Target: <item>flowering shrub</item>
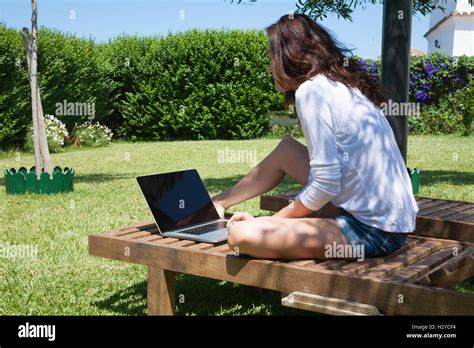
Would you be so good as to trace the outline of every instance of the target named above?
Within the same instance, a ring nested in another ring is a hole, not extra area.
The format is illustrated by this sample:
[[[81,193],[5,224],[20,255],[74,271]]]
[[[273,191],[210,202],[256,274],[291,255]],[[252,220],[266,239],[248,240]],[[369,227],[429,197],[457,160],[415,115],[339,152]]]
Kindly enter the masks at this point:
[[[468,85],[474,73],[474,58],[465,56],[455,57],[448,56],[441,52],[437,51],[429,55],[416,57],[411,58],[409,92],[409,101],[421,103],[423,105],[436,105],[445,94],[453,95]],[[380,80],[381,72],[381,64],[379,60],[369,60],[359,59],[359,64],[372,75],[376,78]]]
[[[71,143],[78,146],[92,147],[96,147],[111,144],[113,134],[111,130],[105,126],[98,123],[98,122],[94,124],[89,121],[78,126],[74,129],[72,138]]]
[[[453,95],[458,91],[469,85],[469,79],[473,73],[474,63],[473,59],[465,56],[457,57],[446,56],[440,52],[435,52],[428,56],[419,57],[412,59],[410,71],[410,101],[418,102],[424,105],[432,105],[438,102],[443,95]]]
[[[52,115],[45,115],[44,118],[47,140],[49,151],[53,153],[59,151],[65,145],[65,141],[67,140],[69,135],[67,130],[65,124],[63,123]],[[33,151],[34,147],[33,134],[33,127],[31,126],[27,134],[25,143],[26,147],[29,151]]]
[[[474,92],[472,84],[453,94],[447,94],[441,97],[439,101],[436,105],[427,105],[422,108],[419,117],[409,116],[409,134],[426,134],[461,133],[468,135],[471,133],[472,123],[474,115],[474,98],[472,98]]]

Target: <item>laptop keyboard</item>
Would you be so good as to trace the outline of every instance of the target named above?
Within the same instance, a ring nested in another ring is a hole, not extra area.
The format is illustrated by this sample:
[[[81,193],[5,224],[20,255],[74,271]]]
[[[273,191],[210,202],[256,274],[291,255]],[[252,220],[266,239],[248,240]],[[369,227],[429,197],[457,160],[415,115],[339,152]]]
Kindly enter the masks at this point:
[[[186,230],[180,231],[182,233],[195,235],[199,235],[210,232],[226,228],[227,221],[219,221],[212,223],[197,227],[194,227]]]

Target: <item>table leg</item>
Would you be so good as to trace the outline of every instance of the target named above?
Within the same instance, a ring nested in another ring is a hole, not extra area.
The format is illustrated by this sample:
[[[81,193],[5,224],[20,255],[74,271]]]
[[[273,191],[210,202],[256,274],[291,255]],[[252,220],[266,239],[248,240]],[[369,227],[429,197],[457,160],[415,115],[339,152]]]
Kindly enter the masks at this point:
[[[148,306],[147,311],[148,315],[175,315],[175,294],[176,272],[161,269],[156,267],[148,266],[148,273],[147,296]]]

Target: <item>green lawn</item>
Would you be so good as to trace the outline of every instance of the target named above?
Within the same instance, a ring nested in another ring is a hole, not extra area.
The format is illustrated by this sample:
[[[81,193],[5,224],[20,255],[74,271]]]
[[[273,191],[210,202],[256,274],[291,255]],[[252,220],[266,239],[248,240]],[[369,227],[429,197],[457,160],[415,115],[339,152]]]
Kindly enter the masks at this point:
[[[53,155],[54,165],[71,166],[76,170],[75,192],[48,196],[33,195],[13,196],[5,194],[3,173],[0,179],[0,244],[22,244],[37,245],[38,259],[0,258],[0,315],[53,315],[146,315],[146,271],[144,267],[88,256],[87,241],[88,234],[104,232],[149,218],[150,214],[134,180],[135,175],[191,168],[197,168],[211,194],[215,194],[234,183],[252,167],[250,163],[223,163],[219,161],[218,151],[233,150],[255,151],[258,161],[272,150],[279,139],[262,139],[247,141],[220,141],[136,143],[117,143],[105,148],[91,149],[74,149]],[[411,136],[409,142],[409,166],[421,168],[422,184],[420,195],[439,198],[474,201],[474,165],[472,151],[472,138],[456,136]],[[184,294],[184,303],[178,303],[178,314],[193,315],[302,314],[307,313],[281,307],[279,293],[218,281],[183,275],[178,277],[177,294]],[[21,153],[19,159],[15,152],[2,152],[0,156],[0,168],[25,166],[30,167],[33,163],[33,155]],[[232,211],[245,210],[257,215],[269,213],[258,210],[258,198],[233,207]],[[290,179],[286,179],[274,192],[282,192],[299,188]],[[460,291],[474,292],[472,281],[455,286]]]

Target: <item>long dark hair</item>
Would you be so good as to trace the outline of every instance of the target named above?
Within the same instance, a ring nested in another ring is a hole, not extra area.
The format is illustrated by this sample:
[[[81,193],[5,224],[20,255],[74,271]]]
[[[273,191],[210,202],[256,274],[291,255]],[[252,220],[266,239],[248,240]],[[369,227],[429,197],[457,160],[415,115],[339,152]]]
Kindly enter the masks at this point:
[[[287,104],[293,104],[296,90],[300,84],[318,74],[322,74],[331,80],[340,82],[347,86],[356,88],[377,106],[386,101],[381,84],[364,69],[360,65],[352,56],[352,52],[333,39],[327,31],[308,16],[303,14],[283,15],[277,22],[266,28],[269,39],[269,46],[270,70],[275,80],[284,90]]]

